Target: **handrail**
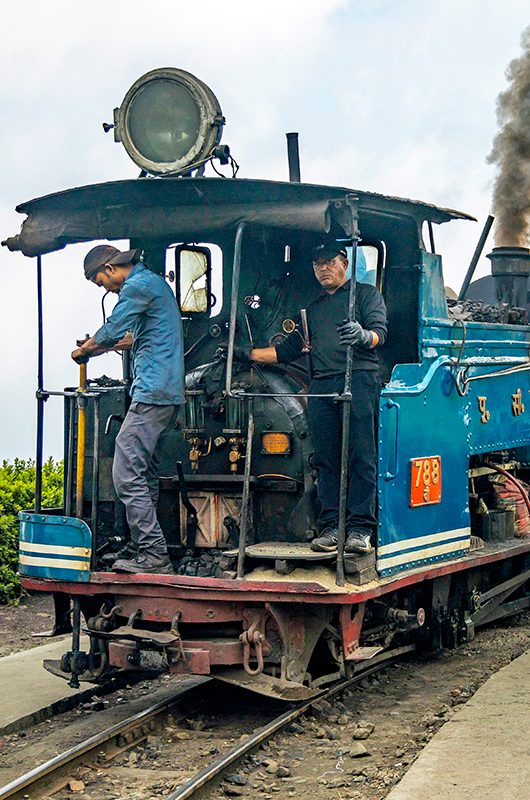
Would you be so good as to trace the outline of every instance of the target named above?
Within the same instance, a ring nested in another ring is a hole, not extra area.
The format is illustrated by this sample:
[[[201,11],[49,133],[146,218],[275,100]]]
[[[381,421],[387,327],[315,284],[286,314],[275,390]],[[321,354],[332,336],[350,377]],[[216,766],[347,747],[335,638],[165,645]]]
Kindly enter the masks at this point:
[[[101,387],[102,391],[98,392],[92,392],[80,390],[70,391],[49,391],[42,388],[37,390],[36,394],[39,401],[43,403],[50,397],[62,397],[68,400],[68,429],[66,434],[67,464],[64,487],[64,510],[65,516],[72,516],[72,500],[74,480],[74,433],[75,401],[93,401],[94,406],[93,425],[93,449],[91,507],[91,517],[90,526],[93,537],[95,536],[98,522],[99,480],[100,457],[99,452],[100,401],[102,393],[109,388],[122,388],[120,387]],[[36,494],[35,512],[40,513]],[[76,512],[78,514],[80,506],[78,497]],[[96,549],[92,547],[93,557]]]
[[[41,394],[44,382],[43,369],[43,306],[42,283],[42,259],[40,255],[37,258],[37,300],[38,322],[38,363],[37,386],[37,416],[35,474],[35,509],[37,513],[40,512],[42,505],[42,478],[43,456],[44,420],[44,407],[45,399]]]
[[[254,430],[254,422],[252,404],[249,403],[248,417],[247,436],[242,495],[240,523],[240,531],[238,547],[237,574],[237,578],[244,578],[244,565],[247,540],[248,526],[248,517],[250,497],[250,488],[251,468],[252,446]]]
[[[343,394],[341,398],[344,402],[342,409],[342,437],[341,460],[339,494],[339,512],[337,538],[336,584],[344,587],[345,581],[344,551],[346,536],[346,521],[348,486],[350,477],[349,472],[350,415],[352,398],[351,387],[353,368],[353,345],[349,344],[347,348],[345,377]],[[356,283],[357,249],[359,239],[357,225],[354,196],[348,194],[346,201],[350,211],[351,219],[352,250],[348,313],[348,320],[355,322]]]
[[[247,223],[241,221],[238,226],[235,239],[232,280],[232,290],[230,314],[229,325],[229,332],[225,389],[227,397],[233,396],[232,391],[232,380],[233,360],[235,341],[235,336],[237,317],[237,308],[240,278],[241,256],[243,234]]]
[[[385,481],[389,481],[395,479],[399,472],[399,462],[398,458],[399,450],[399,422],[400,404],[389,398],[386,403],[386,407],[390,410],[395,407],[396,413],[396,423],[394,445],[394,457],[393,472],[389,468],[384,474]]]
[[[514,374],[530,370],[530,361],[529,363],[514,366],[488,373],[482,373],[468,377],[466,373],[468,368],[466,367],[459,369],[455,376],[455,383],[457,391],[460,396],[466,396],[468,389],[468,384],[472,382],[484,379],[489,379],[502,376]]]

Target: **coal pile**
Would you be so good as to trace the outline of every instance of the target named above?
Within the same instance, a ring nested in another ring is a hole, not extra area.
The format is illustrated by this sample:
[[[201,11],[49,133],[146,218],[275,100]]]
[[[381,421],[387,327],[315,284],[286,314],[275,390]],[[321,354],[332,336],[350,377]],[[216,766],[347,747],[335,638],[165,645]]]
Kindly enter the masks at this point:
[[[513,307],[507,304],[492,305],[479,300],[457,300],[447,299],[447,305],[450,318],[465,321],[472,321],[490,323],[511,324],[524,325],[528,324],[528,312],[526,309]]]
[[[180,561],[178,565],[175,569],[175,574],[199,577],[220,577],[223,571],[220,567],[220,561],[225,551],[220,549],[211,549],[204,553],[199,557],[195,557],[191,555],[185,555]]]
[[[91,386],[106,388],[113,387],[119,387],[125,385],[123,380],[111,378],[103,374],[102,376],[88,380],[88,385]]]

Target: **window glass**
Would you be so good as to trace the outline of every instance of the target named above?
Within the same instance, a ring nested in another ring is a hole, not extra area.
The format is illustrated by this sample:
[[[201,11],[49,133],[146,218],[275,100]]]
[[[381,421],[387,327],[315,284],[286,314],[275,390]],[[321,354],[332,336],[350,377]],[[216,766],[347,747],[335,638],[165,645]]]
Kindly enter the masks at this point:
[[[223,271],[223,263],[222,250],[218,245],[207,243],[193,243],[190,248],[198,247],[208,249],[211,256],[211,267],[208,286],[207,260],[205,255],[199,252],[183,250],[180,256],[181,267],[178,287],[175,285],[175,291],[180,300],[181,313],[205,313],[210,307],[209,316],[214,318],[222,311]],[[174,245],[167,249],[166,258],[166,275],[175,274],[175,259],[174,248],[181,245]],[[208,291],[210,301],[208,305]]]
[[[375,286],[377,285],[377,277],[378,259],[379,255],[378,250],[374,245],[361,245],[357,246],[356,277],[357,282],[369,284]],[[351,277],[352,247],[347,247],[349,265],[348,270],[348,276]]]
[[[207,282],[208,260],[205,253],[183,249],[180,253],[180,263],[179,286],[180,306],[182,313],[193,313],[206,312],[208,308],[208,289]]]

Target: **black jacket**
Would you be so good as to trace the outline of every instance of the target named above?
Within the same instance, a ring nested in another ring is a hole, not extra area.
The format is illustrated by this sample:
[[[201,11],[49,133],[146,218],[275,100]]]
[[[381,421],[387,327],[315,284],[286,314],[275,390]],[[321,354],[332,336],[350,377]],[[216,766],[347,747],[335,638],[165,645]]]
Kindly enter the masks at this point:
[[[310,335],[312,368],[314,377],[345,374],[347,348],[341,344],[337,328],[348,316],[350,280],[331,294],[323,290],[307,309],[308,324]],[[379,337],[379,344],[373,349],[354,348],[353,370],[378,370],[380,366],[376,350],[383,345],[386,339],[387,329],[386,308],[382,297],[375,287],[367,284],[356,283],[355,318],[365,329],[376,332]],[[296,360],[301,354],[303,343],[299,319],[296,330],[276,347],[278,362],[284,363]]]

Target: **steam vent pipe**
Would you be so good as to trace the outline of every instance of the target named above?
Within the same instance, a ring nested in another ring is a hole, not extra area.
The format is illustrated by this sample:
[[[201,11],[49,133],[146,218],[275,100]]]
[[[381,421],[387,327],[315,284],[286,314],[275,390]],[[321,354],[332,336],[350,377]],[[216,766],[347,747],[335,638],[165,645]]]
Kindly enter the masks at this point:
[[[492,274],[495,280],[497,296],[499,303],[506,303],[513,307],[522,308],[527,308],[528,278],[530,274],[530,249],[525,247],[514,247],[495,247],[487,256],[491,262]]]

